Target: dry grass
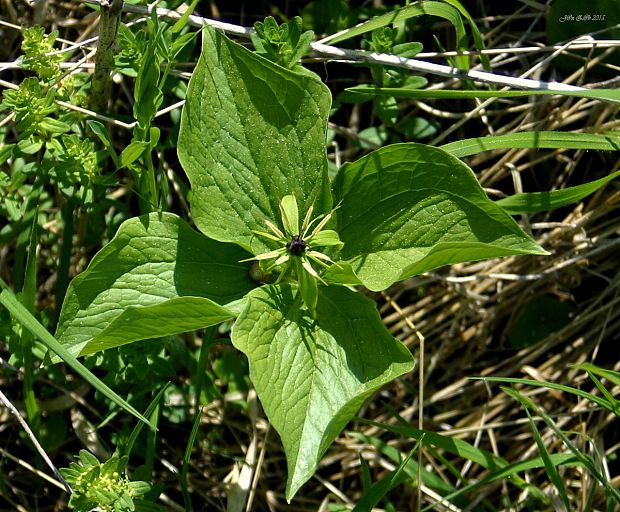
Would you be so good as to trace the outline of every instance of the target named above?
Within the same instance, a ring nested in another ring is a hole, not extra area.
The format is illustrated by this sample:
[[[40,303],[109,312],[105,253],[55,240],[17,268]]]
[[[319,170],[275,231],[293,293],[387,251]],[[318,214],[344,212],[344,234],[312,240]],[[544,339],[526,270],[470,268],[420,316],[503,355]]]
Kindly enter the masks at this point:
[[[513,462],[539,454],[524,410],[498,387],[470,377],[478,376],[526,377],[566,384],[599,394],[590,381],[569,365],[588,361],[620,371],[617,345],[620,328],[619,221],[620,191],[614,182],[577,205],[519,219],[551,254],[547,257],[516,257],[454,266],[398,284],[377,297],[383,318],[390,331],[424,361],[423,398],[423,428],[459,438]],[[328,504],[355,505],[362,493],[360,454],[368,461],[374,481],[395,467],[394,462],[346,432],[376,436],[407,454],[415,442],[360,422],[353,422],[326,454],[317,473],[289,506],[284,499],[285,463],[279,440],[266,421],[253,395],[249,395],[250,413],[242,412],[228,401],[213,401],[203,411],[203,426],[190,468],[189,483],[196,510],[224,510],[231,486],[251,499],[245,510],[295,511],[328,510]],[[618,129],[617,105],[576,98],[531,97],[523,100],[449,101],[416,101],[403,106],[403,113],[435,119],[442,127],[432,145],[463,138],[534,130],[601,131]],[[543,33],[546,8],[542,3],[521,0],[507,15],[476,2],[472,9],[489,49],[506,48],[506,52],[491,55],[494,69],[525,77],[556,79],[575,84],[618,84],[599,72],[618,70],[606,61],[613,48],[598,55],[578,55],[584,64],[566,77],[555,69],[556,58],[567,51],[547,46]],[[618,155],[583,151],[513,149],[484,153],[467,160],[489,191],[552,190],[600,178],[619,167]],[[0,482],[0,510],[62,510],[62,492],[37,477],[24,463],[37,464],[31,453],[20,444],[19,425],[0,409],[4,482]],[[582,400],[549,390],[519,388],[544,408],[564,431],[572,432],[583,453],[593,454],[595,450],[609,458],[620,446],[620,430],[612,415]],[[45,11],[29,8],[25,2],[0,1],[1,61],[13,63],[18,53],[19,26],[39,17],[49,29],[59,28],[69,43],[79,43],[96,34],[98,17],[78,3],[50,0]],[[531,347],[513,348],[508,338],[521,311],[543,294],[574,305],[575,313],[565,325]],[[396,425],[396,414],[416,427],[419,413],[418,370],[378,393],[359,413],[360,418]],[[183,510],[176,477],[191,424],[161,425],[158,477],[165,485],[163,502],[169,510]],[[425,468],[455,486],[454,471],[470,482],[483,478],[488,471],[464,459],[425,448],[422,454]],[[528,494],[503,479],[477,490],[474,502],[490,504],[494,510],[522,510]],[[355,133],[368,124],[368,112],[355,105],[338,129],[341,156],[353,158]],[[586,494],[593,479],[580,467],[563,467],[559,470],[573,500],[574,510],[585,510]],[[417,510],[417,487],[405,484],[389,495],[397,511]],[[555,492],[544,469],[528,471],[525,480],[552,496]],[[559,440],[540,423],[541,434],[551,453],[566,451]],[[19,393],[18,373],[7,372],[0,380],[0,387]],[[61,406],[67,411],[86,407],[79,392]],[[6,83],[18,84],[24,73],[4,70],[0,76]],[[205,15],[226,11],[225,2],[211,1]],[[422,507],[434,502],[432,490],[422,486]],[[604,495],[598,492],[589,510],[604,510]],[[610,462],[609,471],[615,487],[620,486],[617,463]],[[92,63],[92,46],[85,45],[82,55],[85,68]],[[78,443],[67,439],[64,455],[71,456]],[[452,29],[438,22],[437,34],[448,37]],[[130,83],[125,81],[119,89],[129,98]],[[532,48],[530,52],[510,52],[512,46]],[[7,111],[0,114],[0,125],[11,121]],[[425,350],[420,354],[419,333],[425,338]],[[127,126],[118,125],[120,143]],[[256,20],[246,18],[239,22],[248,24]],[[435,510],[450,510],[438,504]]]

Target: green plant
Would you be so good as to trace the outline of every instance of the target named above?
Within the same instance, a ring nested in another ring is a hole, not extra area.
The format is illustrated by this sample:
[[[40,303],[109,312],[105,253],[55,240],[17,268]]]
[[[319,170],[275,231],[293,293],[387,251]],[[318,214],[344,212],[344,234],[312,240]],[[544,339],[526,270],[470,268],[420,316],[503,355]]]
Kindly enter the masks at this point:
[[[21,47],[24,54],[22,60],[26,68],[35,72],[42,81],[49,82],[59,77],[61,73],[61,69],[59,64],[63,59],[62,54],[57,54],[53,44],[58,36],[58,31],[54,31],[46,36],[44,27],[39,26],[25,27],[22,32],[23,38]]]
[[[512,387],[502,386],[501,389],[512,398],[519,402],[525,411],[532,429],[536,443],[549,478],[555,487],[563,505],[563,510],[571,510],[571,505],[565,484],[556,467],[558,458],[562,456],[570,456],[593,477],[593,483],[601,485],[605,492],[608,511],[615,510],[620,504],[620,493],[609,478],[607,469],[595,442],[585,433],[567,432],[561,429],[554,419],[529,396],[523,392]],[[602,396],[584,391],[574,387],[551,382],[517,378],[487,377],[487,381],[524,385],[530,387],[539,387],[574,395],[586,400],[591,404],[611,412],[616,418],[620,417],[620,402],[600,379],[606,379],[613,386],[620,384],[620,373],[601,368],[591,363],[574,364],[575,368],[585,371]],[[532,413],[536,415],[561,442],[566,449],[566,453],[550,455]],[[583,438],[594,446],[594,455],[586,454],[571,437]],[[590,504],[596,490],[596,485],[592,485],[588,491],[588,502]]]
[[[308,51],[314,35],[313,31],[308,31],[302,32],[302,19],[297,16],[285,23],[278,26],[274,18],[270,16],[263,22],[258,22],[254,24],[255,32],[251,34],[251,38],[257,54],[258,54],[289,69],[299,65],[299,61]]]
[[[127,457],[114,456],[101,464],[96,457],[85,450],[80,450],[78,462],[72,462],[69,467],[60,470],[63,476],[71,486],[73,491],[68,504],[70,508],[80,511],[90,510],[96,507],[103,512],[131,512],[137,509],[134,500],[138,500],[152,488],[147,482],[139,481],[130,481],[124,474],[127,463]]]
[[[387,382],[413,369],[412,355],[384,327],[372,301],[351,287],[358,284],[379,291],[398,281],[446,264],[516,254],[546,254],[504,211],[487,198],[469,167],[440,149],[413,143],[387,146],[341,168],[332,184],[328,179],[324,140],[331,97],[326,87],[307,70],[286,69],[243,48],[215,30],[205,28],[202,54],[189,85],[179,138],[179,157],[192,185],[191,208],[199,234],[174,214],[154,213],[125,221],[112,241],[97,254],[87,269],[70,284],[56,336],[74,354],[89,355],[107,348],[213,325],[235,317],[231,338],[234,345],[248,356],[251,378],[268,417],[283,441],[289,467],[288,500],[313,473],[322,455],[367,397]],[[260,272],[249,264],[249,260],[259,260]]]

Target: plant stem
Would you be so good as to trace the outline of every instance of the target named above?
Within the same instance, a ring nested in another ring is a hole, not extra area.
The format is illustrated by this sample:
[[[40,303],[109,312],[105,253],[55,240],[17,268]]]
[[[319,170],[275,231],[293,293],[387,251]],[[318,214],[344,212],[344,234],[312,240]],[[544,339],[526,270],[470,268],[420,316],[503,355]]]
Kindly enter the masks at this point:
[[[35,381],[33,356],[32,352],[33,346],[33,336],[28,330],[23,329],[21,334],[20,347],[24,374],[23,381],[23,387],[24,401],[28,419],[35,435],[39,435],[40,419],[40,413],[34,390],[34,379]],[[37,238],[38,216],[38,204],[35,208],[30,234],[25,276],[21,300],[23,305],[30,313],[34,314],[35,308],[37,285]]]
[[[54,325],[58,320],[68,285],[69,279],[69,269],[70,265],[73,235],[75,199],[72,197],[67,200],[62,209],[62,215],[64,222],[64,226],[61,249],[59,257],[59,261],[57,270],[56,289],[56,308],[54,316]]]
[[[105,112],[110,95],[111,89],[110,75],[113,65],[113,47],[116,37],[121,14],[123,6],[123,0],[102,0],[99,4],[101,8],[99,35],[97,50],[95,69],[93,77],[89,104],[92,109]]]

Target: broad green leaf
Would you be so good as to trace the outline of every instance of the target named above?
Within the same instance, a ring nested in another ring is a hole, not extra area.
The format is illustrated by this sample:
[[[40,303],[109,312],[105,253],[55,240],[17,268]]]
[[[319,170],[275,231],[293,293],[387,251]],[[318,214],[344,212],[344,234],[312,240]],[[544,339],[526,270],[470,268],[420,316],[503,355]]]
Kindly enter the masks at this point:
[[[342,166],[334,184],[335,200],[341,204],[336,212],[340,238],[344,245],[339,257],[350,265],[363,284],[372,290],[381,290],[400,280],[449,264],[519,254],[547,254],[538,244],[522,231],[509,215],[487,198],[471,170],[461,161],[437,148],[414,143],[391,145],[373,152],[359,160]]]
[[[159,304],[148,306],[128,307],[106,327],[89,341],[85,347],[81,350],[80,355],[85,356],[110,348],[141,340],[177,334],[183,332],[199,329],[220,323],[235,316],[233,311],[221,306],[209,299],[201,297],[177,297],[170,298]]]
[[[262,286],[249,293],[247,307],[234,324],[231,337],[233,344],[248,356],[251,378],[269,420],[280,435],[286,454],[289,471],[286,496],[289,501],[303,483],[311,477],[322,455],[367,398],[384,384],[413,368],[413,360],[409,351],[388,333],[372,301],[343,287],[319,287],[316,321],[309,315],[296,288],[289,285]]]
[[[249,264],[237,263],[249,255],[234,245],[216,242],[195,231],[175,214],[153,214],[124,221],[115,237],[93,258],[87,269],[73,280],[66,294],[56,335],[61,342],[75,355],[88,353],[138,340],[163,336],[208,326],[235,315],[224,306],[230,302],[240,298],[254,286],[248,275]]]
[[[265,231],[265,220],[280,223],[279,201],[286,196],[294,193],[302,217],[313,203],[316,214],[328,211],[331,205],[328,180],[325,144],[327,119],[331,101],[329,91],[318,78],[306,71],[292,71],[279,66],[234,43],[221,33],[210,28],[204,29],[202,54],[189,83],[179,136],[179,158],[191,182],[192,192],[191,202],[193,219],[200,230],[211,238],[235,243],[257,254],[267,251],[264,240],[254,235],[251,230]]]
[[[522,90],[505,90],[501,91],[483,90],[425,90],[406,88],[381,88],[368,85],[360,85],[345,89],[346,92],[367,95],[390,96],[404,98],[414,98],[418,99],[431,98],[445,98],[452,99],[475,98],[481,99],[486,98],[499,98],[522,97],[537,95],[556,95],[580,97],[595,99],[616,103],[620,103],[620,90],[614,89],[584,89],[576,91],[560,91],[552,89]]]

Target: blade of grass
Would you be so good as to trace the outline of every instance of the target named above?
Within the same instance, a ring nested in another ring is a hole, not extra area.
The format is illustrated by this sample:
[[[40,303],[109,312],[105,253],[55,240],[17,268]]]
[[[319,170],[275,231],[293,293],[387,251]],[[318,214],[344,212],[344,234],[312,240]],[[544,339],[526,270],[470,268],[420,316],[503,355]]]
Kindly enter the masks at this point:
[[[463,440],[424,430],[424,431],[408,426],[395,426],[358,418],[358,421],[384,429],[390,432],[417,439],[424,435],[424,446],[432,445],[438,447],[448,452],[476,463],[485,468],[493,472],[497,471],[510,465],[506,460],[490,452],[477,448]],[[509,481],[520,488],[530,487],[528,483],[515,474]]]
[[[539,387],[544,387],[572,394],[588,400],[614,413],[614,408],[606,399],[581,390],[568,386],[545,381],[538,381],[520,378],[496,377],[471,377],[472,380],[484,380],[494,382],[498,382],[514,384],[520,384]]]
[[[369,467],[367,462],[360,453],[360,458],[359,456],[361,470],[362,486],[364,493],[370,489],[372,485],[372,481]]]
[[[172,34],[176,34],[180,32],[187,24],[189,17],[195,9],[200,0],[193,0],[187,8],[183,14],[174,24],[171,29]]]
[[[389,474],[373,484],[370,489],[366,492],[354,508],[352,512],[362,512],[369,511],[381,501],[390,490],[406,480],[410,478],[404,470],[421,443],[420,439],[416,444],[403,461],[399,465],[396,469]]]
[[[120,454],[122,456],[130,456],[134,445],[141,431],[145,424],[142,422],[138,422],[135,426]],[[148,406],[144,413],[144,417],[150,417],[162,399],[166,390],[171,382],[167,382],[152,400]]]
[[[457,9],[449,5],[434,1],[421,1],[411,5],[374,17],[369,20],[322,39],[320,43],[327,44],[335,44],[367,33],[386,26],[405,21],[412,18],[428,14],[440,17],[449,21],[454,25],[457,30],[457,37],[460,41],[459,28],[454,24],[460,22],[463,33],[464,29]],[[457,17],[458,21],[453,18]]]
[[[496,470],[507,465],[508,462],[490,452],[483,450],[477,448],[463,440],[424,430],[420,430],[414,427],[389,425],[360,418],[357,419],[366,424],[373,425],[393,433],[399,434],[410,438],[419,439],[424,435],[424,444],[439,447],[455,455],[462,457],[478,464],[485,468],[492,470]]]
[[[511,214],[531,213],[547,211],[569,205],[577,202],[598,190],[610,181],[620,176],[620,169],[603,178],[572,187],[546,192],[519,193],[499,200],[494,202]]]
[[[57,341],[19,301],[4,281],[0,280],[0,287],[4,288],[0,294],[0,302],[13,316],[18,321],[50,350],[54,352],[67,364],[90,384],[117,405],[147,424],[150,422],[132,406],[113,391],[86,368]]]
[[[511,388],[501,386],[502,390],[521,403],[524,408],[529,408],[535,411],[536,414],[541,417],[547,425],[562,441],[565,445],[576,457],[581,463],[603,486],[607,494],[620,504],[620,491],[614,488],[608,480],[596,467],[591,457],[581,452],[561,429],[560,430],[551,418],[528,397],[523,395]]]
[[[591,373],[599,376],[600,377],[605,378],[617,386],[620,386],[620,372],[618,372],[601,368],[591,363],[580,363],[582,364],[568,365],[574,368],[582,369],[590,374]]]
[[[344,91],[369,95],[377,95],[398,97],[402,98],[425,99],[433,98],[438,99],[462,99],[505,98],[522,97],[534,95],[557,95],[581,97],[592,99],[597,99],[620,104],[620,90],[596,89],[564,90],[553,89],[515,90],[494,91],[484,90],[431,90],[404,88],[383,88],[367,85],[360,85],[345,89]]]
[[[527,407],[524,408],[527,415],[534,437],[537,446],[545,467],[548,477],[556,488],[564,506],[564,511],[567,512],[570,510],[570,504],[565,485],[556,467],[551,460],[550,455],[546,447],[534,420]]]
[[[593,373],[587,372],[590,378],[602,394],[609,402],[613,406],[615,415],[620,417],[620,402],[613,395]]]
[[[358,432],[351,432],[350,435],[364,443],[372,445],[384,455],[397,464],[400,464],[403,458],[401,452],[396,448],[387,444],[379,438],[372,436],[368,436]],[[423,482],[433,489],[443,494],[447,493],[454,492],[455,488],[450,484],[446,482],[435,474],[423,469]],[[405,466],[404,470],[413,480],[418,481],[418,465],[417,461],[412,459]]]
[[[199,429],[202,412],[202,407],[195,416],[192,428],[186,447],[184,455],[182,469],[179,478],[181,488],[184,501],[185,509],[187,512],[191,512],[191,501],[188,488],[188,482],[187,477],[193,448],[197,435]]]
[[[442,145],[441,149],[459,158],[497,149],[519,149],[523,148],[540,149],[578,149],[612,151],[620,151],[620,133],[597,134],[551,131],[533,131],[494,136],[480,137],[465,139]]]
[[[516,462],[508,465],[480,480],[463,487],[453,493],[443,496],[444,500],[448,500],[452,501],[464,494],[473,491],[478,488],[493,482],[497,480],[507,478],[510,482],[518,473],[533,469],[538,469],[545,466],[540,456],[529,460]],[[576,457],[572,454],[563,453],[559,454],[550,454],[551,462],[555,465],[563,465],[578,464]],[[544,503],[548,503],[548,497],[543,491],[531,484],[526,483],[525,488],[536,498],[541,500]],[[423,511],[435,510],[434,506],[438,503],[433,503]]]
[[[455,7],[468,22],[471,28],[475,48],[479,51],[483,50],[485,47],[483,39],[481,34],[474,19],[458,0],[442,0],[445,2]],[[485,54],[480,54],[479,57],[483,67],[486,71],[490,71],[491,69],[489,57]]]

